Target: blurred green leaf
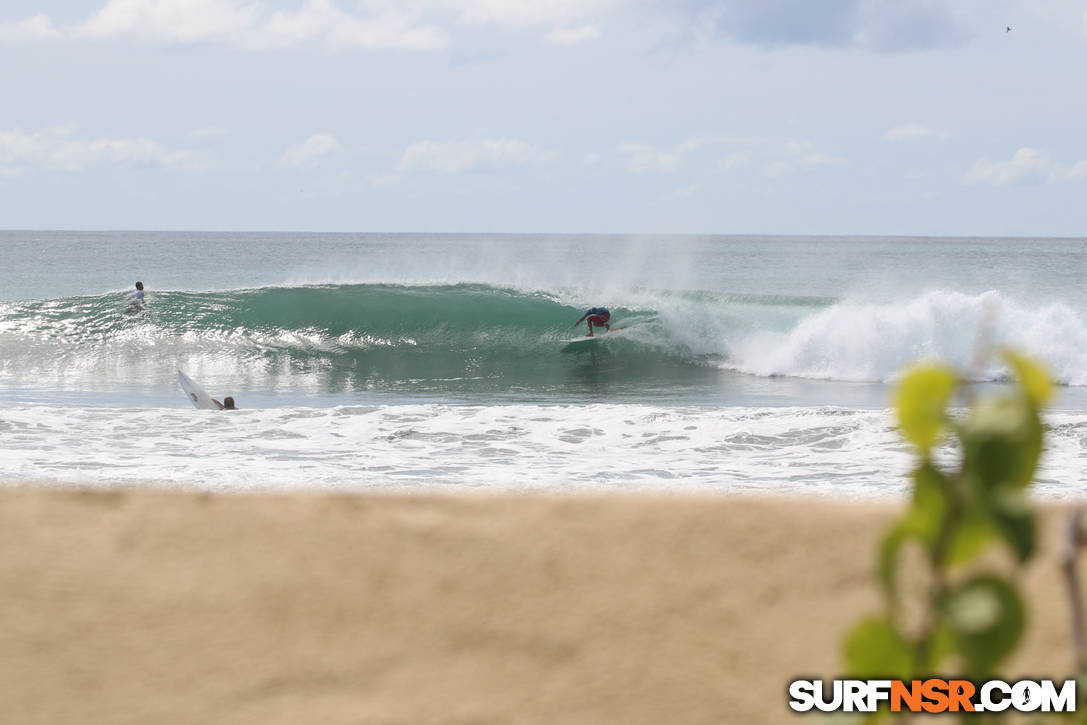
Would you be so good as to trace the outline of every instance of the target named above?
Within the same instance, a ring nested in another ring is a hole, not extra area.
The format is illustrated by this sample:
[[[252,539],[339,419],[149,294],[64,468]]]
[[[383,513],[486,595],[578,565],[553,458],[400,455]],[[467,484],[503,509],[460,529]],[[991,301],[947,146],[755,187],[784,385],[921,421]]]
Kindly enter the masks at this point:
[[[997,491],[990,501],[990,516],[1000,533],[1011,548],[1020,562],[1026,562],[1034,553],[1036,536],[1035,522],[1024,493],[1022,489],[1011,490],[1005,487]]]
[[[955,642],[953,631],[946,623],[940,623],[931,630],[922,642],[921,650],[925,656],[916,663],[916,671],[921,673],[937,671],[944,658],[954,650]]]
[[[889,716],[889,709],[885,703],[881,703],[885,705],[873,713],[845,712],[840,712],[827,714],[821,713],[819,717],[815,718],[812,725],[873,725],[885,721]]]
[[[925,544],[930,553],[942,527],[947,511],[948,490],[951,484],[947,478],[927,460],[921,464],[913,473],[914,484],[912,505],[906,515],[885,535],[880,548],[879,569],[885,592],[892,600],[896,593],[896,573],[899,550],[909,539],[914,538]]]
[[[870,617],[862,620],[846,635],[845,650],[847,667],[851,676],[861,678],[885,677],[892,678],[909,679],[912,673],[913,651],[908,642],[903,638],[890,620],[882,617]]]
[[[961,514],[949,536],[942,563],[953,565],[962,564],[972,559],[983,550],[999,534],[995,525],[991,520],[976,509],[972,509]]]
[[[947,366],[929,363],[918,365],[909,370],[899,385],[895,397],[895,404],[899,425],[905,437],[920,448],[926,457],[947,426],[946,408],[957,382],[957,377],[954,371]]]
[[[1035,475],[1043,448],[1044,431],[1039,411],[1052,395],[1052,382],[1041,364],[1009,350],[1003,355],[1020,380],[1014,392],[982,399],[962,418],[951,419],[946,410],[959,382],[952,368],[936,364],[921,364],[907,372],[896,392],[895,403],[899,425],[904,437],[919,448],[921,459],[912,473],[913,491],[909,509],[883,537],[879,553],[879,573],[887,598],[888,616],[863,619],[846,635],[845,651],[848,666],[853,676],[909,679],[913,674],[935,672],[950,655],[961,656],[967,675],[978,680],[990,676],[1020,641],[1025,622],[1024,606],[1012,580],[984,574],[954,585],[951,567],[971,562],[995,540],[1004,540],[1021,563],[1036,552],[1036,523],[1024,491]],[[925,624],[914,642],[896,628],[897,585],[903,546],[913,540],[928,549],[931,580]],[[948,428],[955,430],[961,450],[960,469],[947,473],[934,466],[932,451]]]
[[[1076,693],[1078,715],[1075,717],[1075,721],[1084,725],[1087,725],[1087,673],[1081,673],[1076,679]]]
[[[902,546],[914,532],[909,529],[908,522],[902,521],[892,528],[884,537],[880,547],[879,560],[879,574],[889,603],[893,608],[895,601],[895,597],[897,593],[896,580],[896,573],[898,553]]]
[[[977,577],[947,591],[941,601],[941,608],[952,631],[958,650],[964,657],[969,675],[982,678],[992,673],[1000,660],[1013,650],[1022,632],[1024,624],[1024,610],[1019,595],[1008,583],[994,576],[988,575]]]
[[[979,487],[979,495],[983,495],[1002,485],[1024,487],[1033,479],[1042,451],[1044,431],[1036,410],[1025,398],[1017,396],[1002,396],[982,401],[974,407],[958,429],[963,445],[963,469],[965,477]]]
[[[1053,386],[1051,377],[1039,362],[1008,349],[1002,350],[1002,356],[1015,371],[1021,382],[1025,393],[1035,407],[1039,408],[1044,406],[1052,396]]]
[[[923,461],[913,473],[914,485],[913,501],[908,516],[915,521],[915,526],[927,543],[933,544],[939,535],[949,508],[952,483],[943,473],[928,461]]]

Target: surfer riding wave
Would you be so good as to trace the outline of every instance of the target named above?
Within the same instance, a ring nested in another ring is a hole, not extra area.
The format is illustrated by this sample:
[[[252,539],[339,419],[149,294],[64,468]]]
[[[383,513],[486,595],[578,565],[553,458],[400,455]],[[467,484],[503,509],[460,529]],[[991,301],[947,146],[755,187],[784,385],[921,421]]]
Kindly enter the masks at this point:
[[[611,331],[610,324],[610,312],[607,308],[601,307],[595,307],[587,310],[585,313],[575,324],[576,327],[583,321],[587,319],[588,331],[587,336],[592,337],[594,334],[593,326],[604,327],[607,331]]]

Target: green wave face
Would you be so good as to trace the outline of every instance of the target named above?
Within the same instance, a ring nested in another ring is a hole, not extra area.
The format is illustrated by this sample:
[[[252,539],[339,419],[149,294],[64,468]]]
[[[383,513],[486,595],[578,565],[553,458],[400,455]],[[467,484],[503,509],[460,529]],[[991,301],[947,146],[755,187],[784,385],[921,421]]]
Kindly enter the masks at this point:
[[[572,350],[564,341],[585,334],[586,326],[573,327],[585,308],[563,302],[555,294],[462,284],[446,286],[342,285],[267,288],[222,292],[157,292],[148,295],[146,310],[130,315],[120,294],[13,303],[0,306],[0,375],[24,379],[30,370],[41,376],[72,380],[95,376],[119,383],[159,380],[176,367],[237,371],[259,388],[261,375],[274,387],[293,374],[303,386],[335,391],[383,388],[405,391],[495,391],[560,387],[585,376],[668,384],[719,374],[707,363],[720,355],[692,349],[671,338],[656,309],[611,307],[613,324],[635,323],[621,335]],[[694,295],[687,302],[697,307],[704,303]]]

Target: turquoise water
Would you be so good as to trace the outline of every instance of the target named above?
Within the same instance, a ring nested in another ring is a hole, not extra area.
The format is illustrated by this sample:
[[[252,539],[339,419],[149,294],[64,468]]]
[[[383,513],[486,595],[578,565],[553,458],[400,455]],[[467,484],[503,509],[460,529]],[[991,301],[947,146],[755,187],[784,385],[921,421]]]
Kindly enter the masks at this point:
[[[1087,249],[1083,240],[404,235],[112,232],[0,232],[0,401],[8,412],[0,431],[16,443],[1,461],[8,479],[99,482],[148,479],[168,484],[215,485],[220,468],[241,460],[254,469],[253,484],[291,483],[304,468],[320,486],[509,484],[548,488],[623,482],[731,490],[822,490],[847,495],[896,490],[886,469],[905,461],[885,409],[896,373],[913,359],[939,356],[967,369],[980,331],[1043,358],[1061,383],[1047,491],[1071,496],[1082,487],[1087,429]],[[176,384],[180,367],[216,396],[234,395],[243,411],[226,422],[191,409]],[[584,308],[606,304],[624,330],[590,345],[567,346]],[[124,299],[138,278],[147,286],[146,310],[128,315]],[[1008,373],[994,362],[969,372],[984,385],[999,385]],[[586,468],[585,451],[621,452],[598,460]],[[196,440],[206,461],[191,461]]]

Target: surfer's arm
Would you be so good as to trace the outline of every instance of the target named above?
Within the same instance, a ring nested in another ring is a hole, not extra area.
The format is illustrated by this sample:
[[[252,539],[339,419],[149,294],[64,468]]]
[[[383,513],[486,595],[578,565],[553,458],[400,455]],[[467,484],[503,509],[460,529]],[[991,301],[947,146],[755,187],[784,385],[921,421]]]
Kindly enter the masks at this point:
[[[215,403],[219,410],[221,410],[225,409],[225,408],[224,404],[219,401],[219,400],[212,398],[212,402]]]
[[[588,313],[585,313],[575,324],[575,326],[578,326],[588,315]]]

